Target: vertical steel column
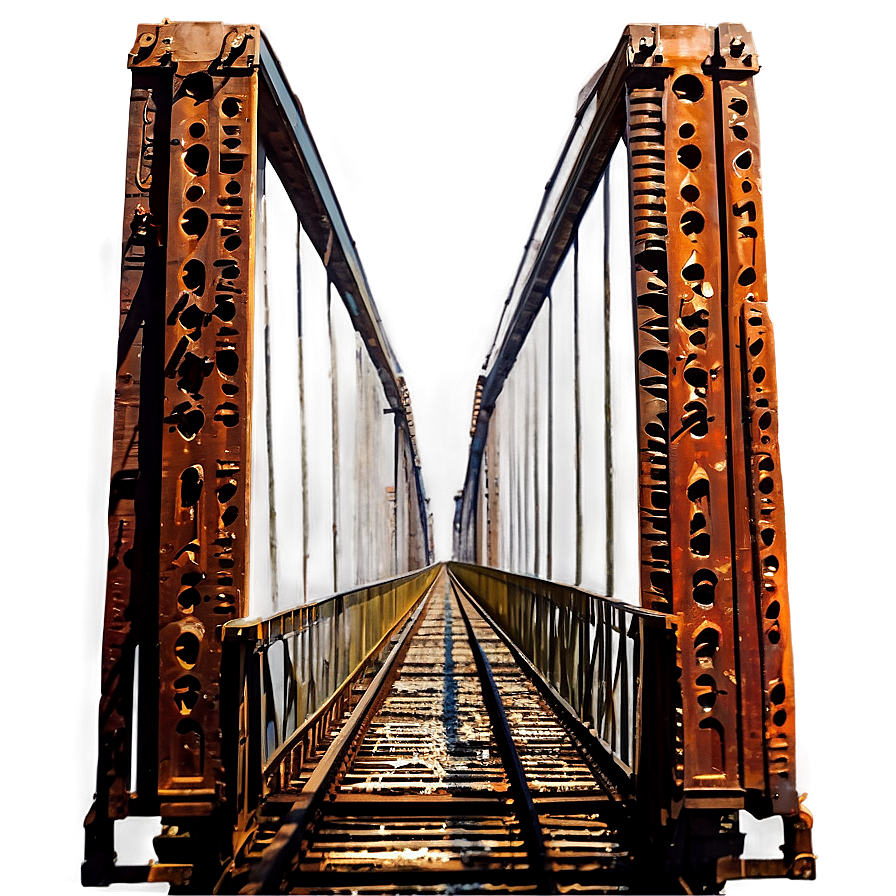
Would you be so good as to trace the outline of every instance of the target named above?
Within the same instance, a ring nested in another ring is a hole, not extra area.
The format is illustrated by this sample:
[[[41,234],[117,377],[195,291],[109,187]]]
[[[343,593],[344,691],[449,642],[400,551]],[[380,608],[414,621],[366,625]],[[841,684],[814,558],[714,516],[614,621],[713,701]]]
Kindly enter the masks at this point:
[[[663,117],[663,71],[636,68],[631,72],[626,97],[626,141],[628,152],[632,222],[633,287],[636,315],[636,338],[639,456],[639,502],[641,577],[641,603],[645,608],[671,612],[669,477],[668,386],[669,354],[669,313],[667,247],[665,131]],[[651,49],[656,38],[651,34],[642,38]],[[636,66],[642,56],[634,55]],[[633,46],[638,34],[632,36]]]
[[[720,206],[727,246],[727,292],[732,440],[731,447],[736,504],[735,527],[740,642],[739,673],[742,692],[744,786],[759,791],[767,789],[771,812],[793,815],[799,811],[795,780],[793,665],[786,574],[786,543],[777,432],[777,399],[773,333],[768,316],[757,111],[753,77],[760,68],[751,35],[741,24],[724,24],[718,28],[717,66],[717,128],[720,162]]]
[[[164,303],[166,212],[168,185],[167,162],[172,74],[169,68],[138,69],[134,67],[157,43],[155,29],[140,34],[129,56],[132,70],[122,242],[120,313],[108,526],[109,548],[102,648],[96,798],[87,818],[87,864],[108,865],[113,860],[112,822],[134,812],[133,793],[139,789],[148,812],[154,810],[156,750],[153,740],[156,727],[155,685],[156,645],[155,619],[158,603],[158,521],[159,506],[162,346]],[[142,644],[139,710],[133,706],[135,652]],[[135,726],[139,732],[136,769],[131,769],[131,749]]]
[[[635,159],[664,160],[663,177],[643,204],[653,237],[665,230],[665,258],[635,273],[638,287],[640,387],[652,397],[666,385],[666,421],[663,430],[668,466],[642,463],[642,521],[645,495],[651,499],[646,513],[668,526],[668,555],[657,558],[671,570],[671,610],[681,617],[678,659],[681,669],[685,801],[711,799],[713,807],[742,805],[739,763],[738,698],[736,670],[736,635],[729,505],[728,430],[722,267],[718,216],[713,79],[704,66],[714,53],[714,29],[700,26],[664,26],[648,29],[643,46],[653,48],[639,65],[659,68],[663,74],[661,102],[655,92],[654,107],[663,117],[650,120],[662,150],[637,144],[631,148],[633,195],[640,184]],[[645,316],[656,332],[663,316],[662,293],[667,293],[668,355],[656,348],[653,333],[640,337]],[[664,496],[651,477],[653,465],[661,468],[668,491]],[[642,438],[651,438],[642,419]],[[668,515],[656,504],[668,501]],[[648,545],[652,556],[661,539]],[[636,264],[639,259],[636,224]]]
[[[216,627],[247,612],[250,433],[254,299],[255,196],[256,190],[257,26],[213,23],[177,23],[159,25],[152,50],[133,65],[173,67],[168,194],[164,414],[162,457],[159,567],[159,812],[166,819],[208,815],[219,801],[222,784],[221,730],[219,709],[220,645]]]

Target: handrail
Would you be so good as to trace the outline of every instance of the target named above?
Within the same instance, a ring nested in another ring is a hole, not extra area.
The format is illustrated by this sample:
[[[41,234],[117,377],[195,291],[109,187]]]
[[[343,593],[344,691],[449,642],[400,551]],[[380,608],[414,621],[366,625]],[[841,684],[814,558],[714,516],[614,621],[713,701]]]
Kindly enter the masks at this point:
[[[419,601],[416,609],[406,622],[392,649],[367,690],[297,796],[271,844],[267,847],[261,860],[251,874],[250,883],[242,892],[251,893],[277,892],[290,862],[300,847],[302,839],[320,806],[343,759],[355,743],[359,732],[364,730],[383,699],[407,652],[411,639],[421,624],[425,601]]]
[[[657,736],[669,743],[672,728],[662,733],[668,713],[675,673],[674,651],[669,650],[669,632],[674,629],[675,617],[627,604],[570,586],[491,568],[453,562],[448,567],[494,619],[564,705],[591,732],[624,775],[635,785],[645,751],[653,750]],[[654,676],[652,666],[662,666],[659,678]],[[645,737],[645,725],[652,729]],[[651,709],[644,713],[645,702]]]
[[[290,752],[307,726],[321,715],[337,711],[333,700],[355,681],[370,659],[381,651],[386,642],[436,578],[437,564],[419,571],[338,594],[261,619],[233,620],[222,627],[222,679],[228,686],[222,689],[225,747],[230,754],[227,777],[228,803],[234,816],[249,812],[268,789],[280,787],[291,773]]]

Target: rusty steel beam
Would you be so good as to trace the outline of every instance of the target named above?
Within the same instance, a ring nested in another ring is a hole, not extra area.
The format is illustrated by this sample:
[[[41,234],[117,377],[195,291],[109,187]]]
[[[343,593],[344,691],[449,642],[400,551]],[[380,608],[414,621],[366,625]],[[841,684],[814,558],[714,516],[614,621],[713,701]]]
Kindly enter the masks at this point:
[[[402,458],[408,492],[408,561],[422,566],[433,554],[409,393],[381,323],[351,236],[297,101],[258,26],[166,21],[140,26],[127,63],[132,76],[122,247],[121,310],[109,517],[109,555],[104,626],[96,798],[86,820],[85,884],[137,878],[144,872],[115,865],[113,823],[129,814],[162,816],[165,830],[156,847],[167,868],[192,868],[191,886],[203,888],[230,847],[232,832],[222,822],[227,795],[221,715],[221,627],[248,611],[248,582],[256,205],[265,185],[257,170],[266,153],[281,174],[297,213],[368,352],[403,433]]]
[[[133,721],[138,712],[141,732],[155,731],[154,683],[158,658],[152,629],[157,603],[159,445],[162,410],[161,379],[164,318],[159,296],[164,284],[166,219],[153,217],[152,209],[164,208],[167,195],[167,151],[170,114],[170,73],[166,70],[134,71],[130,97],[121,270],[120,314],[108,527],[109,546],[102,648],[96,791],[94,801],[85,821],[85,864],[82,872],[85,882],[107,879],[114,855],[113,822],[128,815],[131,791],[139,791],[150,805],[155,791],[153,751],[137,750],[137,768],[131,768]],[[138,645],[141,665],[139,711],[133,704]]]
[[[759,618],[746,597],[755,592],[757,571],[752,548],[759,534],[754,522],[751,492],[754,484],[748,470],[743,413],[731,412],[742,408],[752,388],[744,385],[745,372],[742,354],[741,307],[749,295],[765,294],[764,246],[760,236],[762,227],[756,227],[756,209],[761,210],[761,185],[758,179],[758,137],[755,102],[747,102],[745,92],[754,100],[752,78],[759,68],[754,48],[744,53],[743,33],[731,33],[732,26],[724,26],[717,31],[718,75],[715,86],[716,130],[720,159],[719,198],[720,241],[727,261],[726,292],[726,347],[729,368],[728,385],[732,519],[732,552],[736,591],[741,597],[737,622],[739,679],[742,694],[760,689],[761,668]],[[754,793],[766,790],[762,700],[741,700],[742,750],[742,772],[745,789]]]
[[[786,575],[786,541],[777,434],[777,397],[773,333],[766,306],[767,294],[757,107],[753,78],[760,68],[751,35],[742,26],[728,25],[718,29],[718,133],[724,173],[722,201],[728,264],[728,312],[731,405],[742,412],[732,414],[732,453],[735,459],[739,499],[737,568],[752,574],[739,590],[744,600],[740,607],[742,687],[760,687],[764,699],[751,703],[750,716],[743,719],[745,738],[754,741],[744,748],[744,773],[749,785],[761,789],[763,770],[770,804],[765,807],[778,814],[798,814],[799,808],[795,782],[793,667]],[[743,494],[749,497],[749,508],[743,508]],[[749,606],[748,595],[754,595],[755,605]]]
[[[773,336],[767,310],[758,132],[753,78],[760,68],[751,35],[741,24],[726,23],[719,26],[629,25],[616,51],[581,94],[575,125],[552,177],[501,318],[477,398],[466,478],[455,516],[456,557],[473,561],[481,463],[493,451],[488,428],[497,400],[565,254],[575,242],[579,220],[597,186],[621,127],[628,154],[630,218],[631,231],[639,461],[640,587],[642,605],[675,617],[679,690],[675,758],[668,773],[672,788],[671,818],[687,810],[723,813],[746,807],[756,816],[784,815],[789,875],[811,876],[810,818],[800,806],[795,785],[793,666],[787,595],[785,541],[778,444]],[[489,475],[489,495],[502,486]]]
[[[633,279],[636,309],[638,361],[637,393],[639,428],[639,504],[642,606],[666,612],[671,610],[672,579],[668,535],[670,529],[668,435],[668,386],[667,381],[669,344],[667,222],[665,202],[666,163],[662,81],[655,76],[629,88],[626,99],[628,124],[627,143],[631,183],[632,229],[634,268]]]
[[[664,242],[663,261],[656,249],[635,247],[636,276],[653,280],[638,295],[639,320],[658,311],[667,320],[668,345],[664,353],[652,334],[638,345],[638,379],[641,391],[666,391],[665,427],[655,414],[650,423],[663,429],[664,451],[651,452],[651,459],[664,456],[666,492],[660,502],[654,465],[642,479],[642,493],[649,490],[650,504],[642,499],[642,518],[664,504],[668,511],[666,540],[652,532],[649,547],[642,531],[642,567],[656,577],[653,561],[660,547],[662,564],[668,564],[668,609],[681,617],[680,652],[684,746],[683,785],[686,799],[710,798],[714,805],[743,805],[738,762],[738,698],[735,668],[735,602],[730,538],[728,442],[722,265],[719,237],[713,79],[703,64],[714,52],[714,29],[704,26],[661,26],[633,35],[655,49],[639,65],[649,71],[655,61],[661,68],[646,75],[661,101],[660,115],[651,120],[660,152],[630,139],[632,196],[636,216],[639,204],[662,207],[666,224],[650,233],[646,244]],[[657,166],[661,158],[664,169],[644,175],[644,165]],[[642,417],[642,438],[650,438]],[[648,323],[656,332],[655,316]]]
[[[134,58],[132,66],[177,65],[173,79],[169,166],[164,419],[162,455],[159,580],[159,697],[158,788],[160,813],[164,818],[210,814],[218,802],[222,779],[219,707],[220,645],[217,626],[246,614],[248,593],[249,458],[251,395],[256,170],[257,26],[176,24],[160,27],[148,58]]]

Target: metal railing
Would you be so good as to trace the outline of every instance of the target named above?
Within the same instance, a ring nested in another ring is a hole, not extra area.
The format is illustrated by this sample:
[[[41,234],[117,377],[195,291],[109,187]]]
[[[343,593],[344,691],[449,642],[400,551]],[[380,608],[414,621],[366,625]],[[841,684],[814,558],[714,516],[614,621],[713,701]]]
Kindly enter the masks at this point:
[[[420,571],[339,594],[262,619],[233,620],[223,627],[222,680],[229,683],[222,690],[229,703],[223,708],[225,744],[229,752],[227,785],[235,799],[231,804],[237,814],[252,810],[261,795],[286,785],[304,761],[304,750],[293,750],[309,727],[316,726],[310,745],[313,749],[316,736],[342,710],[347,692],[433,582],[438,567],[432,565]]]
[[[527,658],[553,692],[611,755],[617,768],[634,785],[647,750],[669,750],[673,733],[669,710],[675,676],[674,648],[670,649],[670,617],[589,593],[580,589],[532,577],[469,564],[451,563],[449,568],[463,586],[478,600],[514,645]]]

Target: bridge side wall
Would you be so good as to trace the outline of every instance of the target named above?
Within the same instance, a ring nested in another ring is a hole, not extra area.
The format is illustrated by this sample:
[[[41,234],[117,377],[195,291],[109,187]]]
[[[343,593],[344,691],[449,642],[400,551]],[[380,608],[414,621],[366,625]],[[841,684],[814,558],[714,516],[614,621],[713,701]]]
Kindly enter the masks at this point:
[[[511,373],[524,354],[542,303],[555,291],[558,271],[578,246],[577,235],[606,168],[617,127],[612,107],[623,108],[623,132],[628,154],[639,472],[640,604],[676,616],[681,700],[677,717],[678,759],[673,768],[674,815],[687,808],[727,812],[746,807],[760,818],[771,813],[800,818],[795,781],[794,708],[772,332],[767,312],[758,134],[753,78],[759,67],[751,36],[740,24],[718,26],[631,25],[621,48],[583,93],[575,126],[549,186],[476,395],[469,468],[456,517],[456,558],[524,573],[505,548],[523,536],[508,534],[520,521],[522,448],[497,441],[491,419],[513,414]],[[573,581],[549,567],[535,574]],[[556,475],[554,458],[542,478]]]
[[[114,821],[130,815],[161,815],[166,826],[159,858],[226,852],[232,832],[220,826],[227,785],[221,716],[222,627],[248,613],[253,443],[268,446],[254,458],[269,467],[271,424],[267,289],[264,242],[258,240],[265,156],[273,159],[303,233],[307,233],[344,327],[341,379],[367,395],[371,426],[389,430],[389,440],[367,439],[376,456],[366,460],[389,471],[355,487],[392,483],[392,503],[385,485],[370,495],[393,549],[365,564],[347,552],[343,570],[337,570],[337,528],[332,527],[334,591],[426,565],[432,558],[431,537],[409,396],[369,291],[360,261],[299,106],[258,26],[164,21],[161,25],[141,25],[128,61],[132,74],[122,258],[121,313],[109,525],[110,553],[104,629],[96,800],[87,818],[85,884],[134,879],[134,869],[114,870]],[[178,882],[187,871],[156,865],[151,879]],[[305,429],[300,444],[290,445],[295,465],[303,464]],[[351,446],[355,421],[347,414],[342,440]],[[336,425],[332,427],[334,483],[338,472]],[[347,519],[340,536],[351,541],[358,529]],[[259,511],[273,517],[271,501],[255,500]],[[361,468],[347,453],[346,477]],[[255,479],[255,496],[273,484]],[[299,285],[284,301],[301,302]],[[138,765],[129,767],[134,744]]]

